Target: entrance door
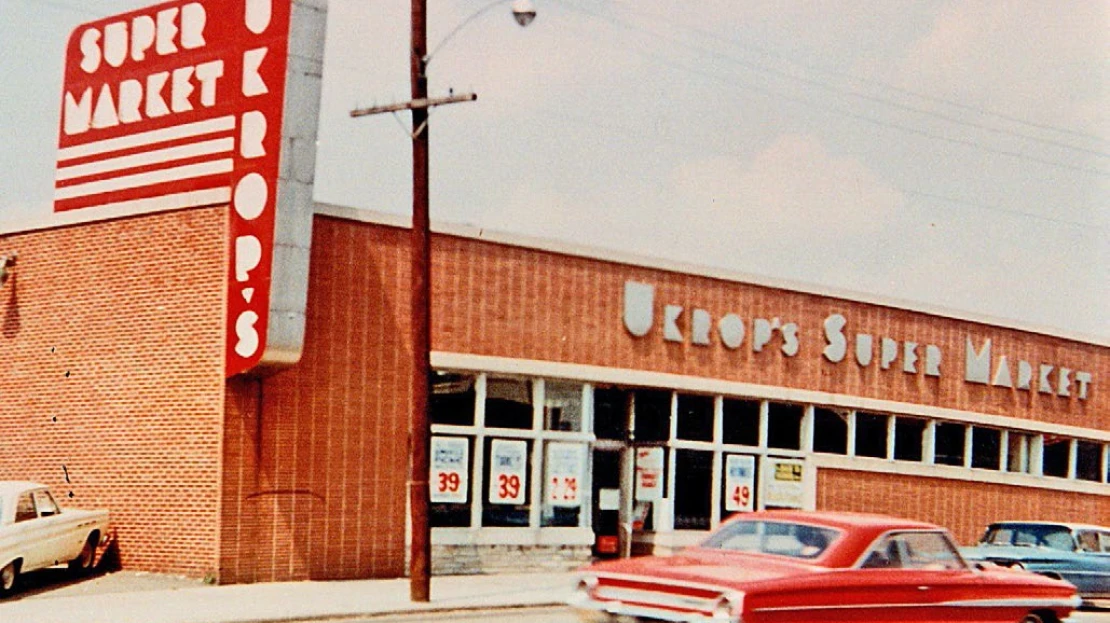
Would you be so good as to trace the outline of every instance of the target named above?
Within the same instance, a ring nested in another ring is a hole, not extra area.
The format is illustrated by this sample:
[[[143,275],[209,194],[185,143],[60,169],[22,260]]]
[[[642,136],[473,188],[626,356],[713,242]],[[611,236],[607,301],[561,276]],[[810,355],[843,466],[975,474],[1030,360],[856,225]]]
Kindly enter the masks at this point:
[[[620,464],[621,449],[617,448],[602,448],[594,448],[593,456],[592,493],[593,507],[592,524],[595,535],[593,552],[596,557],[615,557],[619,555],[619,538],[620,478],[621,473]]]

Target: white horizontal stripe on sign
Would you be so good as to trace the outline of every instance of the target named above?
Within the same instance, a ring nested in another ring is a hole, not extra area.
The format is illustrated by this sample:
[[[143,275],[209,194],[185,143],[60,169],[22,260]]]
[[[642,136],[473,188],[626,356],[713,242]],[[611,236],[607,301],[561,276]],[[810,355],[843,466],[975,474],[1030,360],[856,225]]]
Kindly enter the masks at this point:
[[[230,115],[222,117],[155,130],[59,149],[58,162],[77,158],[144,146],[160,142],[192,137],[234,129],[236,125],[236,116]]]
[[[146,152],[139,153],[66,167],[62,167],[57,170],[56,180],[61,181],[142,166],[157,164],[199,156],[231,152],[234,148],[234,138],[214,139]]]
[[[74,223],[87,222],[79,218],[91,209],[100,215],[107,213],[125,216],[177,209],[225,204],[231,203],[231,186],[218,188],[168,194],[145,198],[87,206],[80,209],[60,213],[59,220],[68,224],[67,217],[72,215]]]
[[[95,194],[130,189],[162,183],[171,182],[224,173],[230,173],[233,168],[233,159],[228,158],[213,161],[175,167],[70,186],[56,189],[55,196],[56,201]]]

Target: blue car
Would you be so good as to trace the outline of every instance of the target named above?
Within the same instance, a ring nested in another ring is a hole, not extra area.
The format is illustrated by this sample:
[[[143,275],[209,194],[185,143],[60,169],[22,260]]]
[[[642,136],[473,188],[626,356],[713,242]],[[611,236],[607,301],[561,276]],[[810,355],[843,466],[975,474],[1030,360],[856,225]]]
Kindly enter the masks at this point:
[[[984,561],[1007,567],[1019,568],[1043,575],[1065,580],[1076,586],[1085,606],[1110,607],[1110,528],[1101,526],[1064,523],[1024,521],[1005,521],[990,524],[977,546],[961,548],[961,553],[968,561]]]

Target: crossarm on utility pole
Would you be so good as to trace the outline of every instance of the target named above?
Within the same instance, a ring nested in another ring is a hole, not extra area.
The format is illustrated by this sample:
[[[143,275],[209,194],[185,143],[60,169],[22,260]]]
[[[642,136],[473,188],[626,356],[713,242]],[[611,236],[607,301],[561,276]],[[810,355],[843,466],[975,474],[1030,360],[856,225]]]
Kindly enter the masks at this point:
[[[411,101],[375,106],[353,110],[349,113],[351,117],[358,117],[376,114],[416,109],[425,109],[448,104],[474,101],[478,98],[476,93],[465,93],[458,95],[453,95],[445,97],[415,99]]]

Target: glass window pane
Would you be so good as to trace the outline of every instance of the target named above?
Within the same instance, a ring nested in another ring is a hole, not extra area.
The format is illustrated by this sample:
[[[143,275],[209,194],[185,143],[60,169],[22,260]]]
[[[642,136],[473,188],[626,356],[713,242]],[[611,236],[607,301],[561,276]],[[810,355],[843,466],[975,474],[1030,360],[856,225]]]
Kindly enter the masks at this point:
[[[617,440],[624,439],[627,414],[627,392],[619,389],[595,387],[594,392],[594,413],[593,422],[595,436],[600,439],[610,439]]]
[[[770,402],[768,406],[768,446],[773,448],[790,449],[796,450],[800,449],[800,427],[804,409],[802,405],[779,403]]]
[[[1000,460],[1001,432],[995,429],[976,427],[972,428],[972,467],[996,470],[1000,469]]]
[[[437,371],[432,374],[430,405],[430,420],[432,424],[439,424],[469,426],[474,426],[474,418],[476,397],[475,390],[475,376]]]
[[[532,381],[526,380],[503,378],[488,378],[486,388],[486,404],[485,421],[487,427],[496,428],[531,429],[533,416],[532,401]]]
[[[529,515],[532,483],[529,477],[533,444],[532,440],[486,439],[484,446],[483,482],[487,485],[482,501],[482,525],[500,527],[527,527],[529,523]],[[493,452],[495,445],[499,452],[495,458]]]
[[[879,458],[886,458],[887,452],[888,415],[859,412],[856,416],[856,427],[855,452],[857,456]]]
[[[823,453],[845,455],[847,454],[847,437],[848,427],[846,414],[822,407],[815,407],[814,412],[814,451]]]
[[[1078,479],[1098,482],[1100,479],[1102,445],[1094,442],[1079,441],[1077,451],[1077,468],[1076,475]]]
[[[760,402],[755,400],[746,400],[725,398],[723,402],[723,443],[751,446],[758,446],[760,431]]]
[[[937,423],[936,428],[936,441],[935,460],[936,464],[960,466],[964,465],[964,457],[966,428],[963,424],[949,423]]]
[[[712,441],[713,429],[713,410],[714,400],[712,396],[684,394],[678,394],[678,406],[677,437],[681,439],[699,441]]]
[[[33,491],[34,500],[39,517],[51,516],[58,513],[58,507],[49,492],[43,490]]]
[[[1022,433],[1010,432],[1008,438],[1007,471],[1021,473],[1029,473],[1030,469],[1029,451],[1030,445],[1030,436]]]
[[[675,456],[675,482],[674,529],[709,529],[710,524],[712,452],[686,450],[677,450]]]
[[[1043,475],[1048,476],[1067,478],[1070,462],[1070,440],[1065,438],[1045,436],[1043,447]]]
[[[545,442],[543,504],[541,508],[541,526],[552,526],[575,527],[580,525],[582,502],[586,494],[582,490],[582,480],[585,472],[588,448],[585,444],[565,442]]]
[[[442,502],[430,502],[429,507],[429,522],[432,527],[469,527],[471,523],[471,507],[473,478],[456,478],[447,474],[435,475],[429,485],[432,489],[432,495],[434,500],[438,490],[446,494],[455,493],[462,493],[460,500],[448,503]],[[461,467],[469,477],[473,469],[473,452],[474,438],[448,437],[455,443],[461,445],[456,439],[466,439],[466,464]],[[436,467],[436,455],[431,456],[433,471]],[[448,457],[449,461],[455,457]],[[454,453],[456,457],[460,453]],[[462,487],[462,491],[457,490]]]
[[[641,389],[634,392],[635,421],[634,432],[637,441],[668,441],[670,436],[671,392],[663,390]]]
[[[37,515],[31,495],[28,493],[21,495],[18,499],[16,505],[14,522],[19,522],[36,519]]]
[[[571,431],[582,431],[582,384],[563,381],[545,381],[544,386],[544,430]]]
[[[923,460],[923,441],[926,424],[924,420],[912,418],[897,417],[895,421],[895,460],[919,462]]]

